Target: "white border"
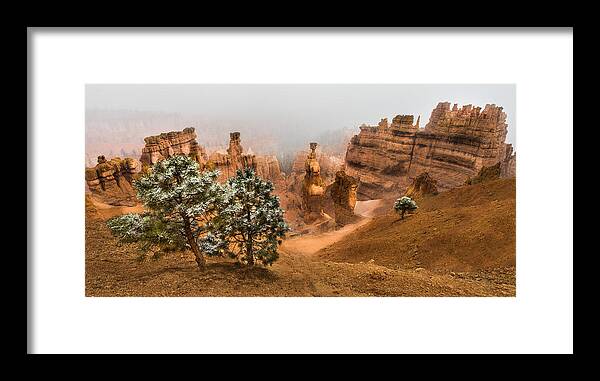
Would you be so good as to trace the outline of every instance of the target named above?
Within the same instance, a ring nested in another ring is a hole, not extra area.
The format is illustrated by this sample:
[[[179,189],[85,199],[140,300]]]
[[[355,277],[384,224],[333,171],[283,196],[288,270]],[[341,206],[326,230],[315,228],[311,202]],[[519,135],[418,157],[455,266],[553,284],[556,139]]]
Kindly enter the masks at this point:
[[[40,353],[203,353],[207,352],[434,353],[571,353],[573,349],[572,197],[573,131],[573,31],[562,33],[372,33],[364,34],[314,33],[308,34],[172,33],[70,33],[39,30],[32,33],[33,115],[33,282],[33,351]],[[84,238],[82,172],[84,164],[84,85],[90,83],[517,83],[518,163],[517,255],[518,279],[517,298],[84,298]],[[268,322],[267,329],[243,332],[236,323],[240,315]],[[556,196],[564,197],[563,208],[552,208]]]

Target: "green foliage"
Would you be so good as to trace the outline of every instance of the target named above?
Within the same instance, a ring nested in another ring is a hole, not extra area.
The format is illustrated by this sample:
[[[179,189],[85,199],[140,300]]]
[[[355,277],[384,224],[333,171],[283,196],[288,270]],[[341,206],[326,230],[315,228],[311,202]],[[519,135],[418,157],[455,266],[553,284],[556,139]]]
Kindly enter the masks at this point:
[[[410,198],[410,197],[405,196],[400,198],[395,201],[394,208],[401,216],[402,219],[405,213],[405,212],[409,211],[416,210],[418,207],[415,201]]]
[[[199,172],[197,163],[189,157],[178,155],[156,163],[150,171],[134,182],[138,197],[144,205],[147,212],[140,214],[127,214],[110,219],[107,223],[113,234],[123,243],[136,243],[144,253],[155,251],[167,252],[176,250],[197,249],[197,244],[208,238],[208,234],[213,227],[211,221],[217,214],[223,200],[223,187],[216,182],[219,172]]]
[[[174,221],[168,221],[155,214],[149,213],[141,214],[127,214],[112,218],[106,222],[108,226],[114,235],[118,237],[120,242],[125,243],[135,243],[139,244],[141,250],[145,253],[157,248],[167,252],[177,250],[181,250],[186,248],[185,237],[180,234],[180,227],[178,223]]]
[[[128,214],[110,219],[106,224],[121,243],[134,243],[142,250],[142,259],[152,252],[152,258],[157,259],[162,253],[190,249],[195,255],[199,266],[204,267],[204,256],[228,255],[245,264],[252,265],[256,263],[271,265],[278,257],[277,249],[282,238],[289,229],[284,220],[278,197],[272,195],[273,184],[258,177],[252,169],[238,170],[236,176],[223,185],[217,182],[219,173],[215,171],[200,172],[197,163],[191,158],[181,155],[158,162],[134,184],[139,199],[144,204],[146,212],[139,214]]]
[[[277,248],[285,234],[289,229],[284,220],[278,197],[271,194],[273,190],[273,184],[258,177],[252,169],[237,170],[236,176],[228,180],[228,188],[225,196],[226,200],[225,207],[221,212],[216,222],[218,226],[217,233],[210,242],[205,242],[208,249],[216,250],[228,255],[244,264],[252,265],[257,262],[268,266],[278,259]]]

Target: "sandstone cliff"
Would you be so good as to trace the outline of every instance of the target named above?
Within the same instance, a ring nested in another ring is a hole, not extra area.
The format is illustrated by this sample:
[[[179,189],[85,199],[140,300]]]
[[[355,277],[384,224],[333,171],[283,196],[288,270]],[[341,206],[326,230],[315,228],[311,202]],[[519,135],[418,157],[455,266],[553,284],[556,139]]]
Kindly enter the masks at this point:
[[[133,206],[137,204],[136,193],[132,186],[132,182],[141,169],[141,164],[138,160],[131,158],[114,158],[109,161],[103,156],[99,156],[97,166],[85,169],[85,175],[86,183],[92,196],[99,201],[110,205],[121,206]]]
[[[403,193],[419,174],[426,172],[438,181],[437,186],[441,191],[463,184],[468,177],[475,176],[483,166],[490,166],[500,162],[507,176],[514,172],[514,157],[511,146],[505,143],[507,131],[506,116],[501,107],[491,104],[486,105],[484,109],[467,105],[459,109],[456,103],[451,109],[449,102],[441,102],[432,112],[429,123],[424,128],[420,128],[418,119],[415,124],[413,115],[397,115],[390,124],[385,118],[376,126],[360,125],[360,133],[352,138],[346,153],[346,172],[360,181],[359,199],[380,198],[387,193]]]
[[[189,127],[181,131],[173,131],[153,136],[149,136],[144,139],[145,143],[140,159],[141,163],[147,166],[151,166],[159,161],[175,155],[187,155],[193,158],[199,163],[202,169],[208,158],[204,148],[197,143],[196,138],[197,136],[194,128]]]

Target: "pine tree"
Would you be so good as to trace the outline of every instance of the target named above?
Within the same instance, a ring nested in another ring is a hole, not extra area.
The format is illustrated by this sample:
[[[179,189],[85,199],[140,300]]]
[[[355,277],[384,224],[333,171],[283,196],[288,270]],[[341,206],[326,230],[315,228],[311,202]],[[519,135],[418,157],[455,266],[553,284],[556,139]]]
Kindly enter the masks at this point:
[[[405,212],[408,211],[416,210],[418,207],[415,201],[414,201],[409,197],[405,196],[396,200],[395,204],[394,205],[394,209],[401,215],[401,219],[403,219]]]
[[[279,258],[277,250],[282,238],[289,229],[284,220],[283,215],[284,211],[280,207],[279,198],[271,194],[273,190],[273,184],[258,177],[251,168],[236,171],[236,176],[228,180],[228,190],[226,196],[225,207],[219,215],[217,232],[222,235],[213,238],[213,250],[219,250],[242,263],[251,266],[257,263],[269,265]]]
[[[188,156],[178,155],[156,163],[145,175],[133,183],[139,197],[147,211],[141,214],[128,214],[110,219],[107,223],[112,232],[122,243],[137,243],[144,252],[154,251],[163,252],[188,249],[192,251],[200,270],[206,266],[203,252],[208,255],[218,255],[216,248],[222,247],[224,243],[215,241],[218,235],[212,233],[216,226],[214,222],[223,205],[225,190],[217,181],[218,171],[199,172],[198,164]]]

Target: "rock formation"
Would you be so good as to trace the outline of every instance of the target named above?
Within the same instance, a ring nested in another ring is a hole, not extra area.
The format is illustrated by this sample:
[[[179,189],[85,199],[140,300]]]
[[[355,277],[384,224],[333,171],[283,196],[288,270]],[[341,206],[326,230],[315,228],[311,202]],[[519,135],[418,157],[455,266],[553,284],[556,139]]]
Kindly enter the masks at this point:
[[[513,147],[512,144],[507,144],[506,154],[504,159],[501,163],[501,168],[500,177],[505,178],[510,178],[516,176],[516,155],[513,151]]]
[[[141,164],[138,160],[131,158],[114,158],[109,161],[103,155],[98,157],[98,164],[94,167],[86,168],[85,173],[85,177],[88,188],[94,198],[101,202],[111,205],[120,206],[133,206],[137,204],[136,193],[132,186],[132,182],[141,169]]]
[[[150,166],[163,159],[179,154],[188,155],[196,160],[199,164],[201,169],[218,169],[221,173],[218,181],[223,181],[235,175],[237,170],[248,167],[254,168],[258,175],[274,182],[282,178],[278,160],[275,156],[257,156],[252,153],[244,153],[239,132],[231,132],[229,146],[226,151],[215,151],[208,157],[204,148],[197,143],[195,129],[190,127],[178,132],[170,132],[144,138],[145,146],[142,151],[141,161],[144,166]]]
[[[140,159],[141,163],[146,166],[150,166],[159,161],[175,155],[187,155],[193,158],[199,163],[202,169],[208,159],[204,148],[197,143],[195,129],[189,126],[182,131],[173,131],[154,136],[149,136],[144,139],[145,143]]]
[[[256,172],[261,178],[268,179],[275,183],[279,180],[283,180],[283,175],[280,169],[280,165],[278,160],[275,155],[259,155],[254,157]]]
[[[434,195],[438,194],[437,185],[437,181],[432,178],[426,171],[415,178],[412,183],[409,187],[404,195],[413,198],[417,196],[430,195]]]
[[[323,207],[326,185],[320,174],[320,166],[315,151],[318,144],[314,142],[310,144],[310,152],[307,157],[305,163],[305,174],[302,186],[302,211],[304,222],[307,224],[327,222],[332,218],[323,212]]]
[[[459,109],[456,103],[451,109],[449,102],[441,102],[432,112],[429,123],[423,128],[419,127],[420,117],[415,124],[413,115],[399,115],[394,117],[390,125],[385,118],[376,126],[360,125],[360,133],[352,138],[346,153],[346,172],[360,181],[359,196],[360,200],[378,198],[390,192],[403,193],[419,174],[426,172],[438,181],[437,186],[440,191],[462,185],[468,177],[475,176],[483,166],[490,166],[500,162],[506,174],[514,173],[514,157],[511,146],[505,143],[507,131],[506,116],[501,107],[491,104],[486,105],[484,109],[467,105]]]
[[[319,145],[315,151],[316,159],[320,167],[320,176],[326,184],[332,184],[335,180],[336,171],[342,170],[344,166],[344,162],[342,158],[334,155],[329,155],[320,150]],[[311,149],[298,152],[293,162],[291,172],[286,177],[286,185],[289,192],[296,193],[300,193],[304,179],[305,173],[305,164],[307,156],[311,153]]]
[[[211,169],[216,169],[220,171],[219,181],[223,181],[235,175],[236,171],[247,167],[254,168],[257,175],[264,179],[270,180],[275,183],[283,179],[279,163],[276,157],[272,155],[256,155],[250,152],[244,153],[239,132],[231,132],[229,146],[226,151],[216,151],[211,154],[207,163],[207,167]]]
[[[499,179],[501,176],[501,163],[499,162],[492,166],[486,166],[482,167],[476,176],[472,178],[469,177],[465,182],[466,185],[470,185]]]
[[[342,169],[336,173],[335,182],[328,187],[328,192],[333,200],[334,214],[335,221],[338,226],[342,226],[356,221],[359,217],[354,214],[354,209],[357,199],[357,195],[358,181],[354,178],[347,175]]]

